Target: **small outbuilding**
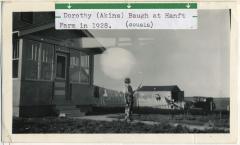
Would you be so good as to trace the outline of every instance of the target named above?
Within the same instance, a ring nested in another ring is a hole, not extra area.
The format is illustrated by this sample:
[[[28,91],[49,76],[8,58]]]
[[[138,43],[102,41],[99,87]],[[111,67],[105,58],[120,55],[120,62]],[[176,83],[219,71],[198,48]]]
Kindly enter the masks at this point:
[[[141,107],[146,107],[164,109],[183,109],[184,107],[184,91],[180,90],[180,89],[177,85],[174,85],[170,86],[143,86],[137,90],[136,95],[135,93],[136,102],[136,106]]]

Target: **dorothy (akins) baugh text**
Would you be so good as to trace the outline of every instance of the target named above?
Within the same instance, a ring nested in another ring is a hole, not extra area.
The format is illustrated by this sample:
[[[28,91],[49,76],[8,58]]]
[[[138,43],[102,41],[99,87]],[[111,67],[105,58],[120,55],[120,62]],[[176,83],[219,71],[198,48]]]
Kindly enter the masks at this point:
[[[63,17],[61,18],[70,19],[88,19],[88,20],[93,18],[102,19],[121,19],[125,18],[130,19],[144,19],[155,18],[162,19],[160,18],[167,19],[171,18],[178,19],[185,19],[186,17],[187,16],[183,13],[179,12],[175,12],[153,13],[145,13],[147,12],[142,13],[138,13],[130,12],[126,13],[120,12],[104,12],[88,13],[82,12],[84,13],[69,13],[65,12],[64,14],[63,12]]]
[[[63,10],[56,11],[56,29],[169,29],[167,28],[174,29],[190,29],[194,28],[197,23],[196,17],[197,15],[196,11],[190,10],[186,11],[178,10],[158,10],[160,11],[154,10],[149,11],[135,10],[136,11],[130,10],[109,10],[103,9],[105,10],[67,10],[63,11]],[[173,25],[169,25],[170,22]]]
[[[138,28],[147,28],[152,29],[154,26],[152,19],[185,19],[186,17],[184,13],[168,13],[170,12],[162,13],[156,13],[152,14],[148,13],[134,13],[130,12],[126,13],[120,12],[113,12],[115,13],[110,12],[106,12],[86,13],[87,12],[81,13],[70,13],[64,12],[62,17],[60,18],[64,18],[66,21],[59,22],[57,28],[62,29],[110,29],[114,29],[114,28],[111,23],[111,22],[105,20],[113,19],[117,19],[123,21],[122,25],[127,29]],[[83,20],[88,20],[88,22],[87,22]],[[68,20],[72,20],[71,21],[67,21]]]

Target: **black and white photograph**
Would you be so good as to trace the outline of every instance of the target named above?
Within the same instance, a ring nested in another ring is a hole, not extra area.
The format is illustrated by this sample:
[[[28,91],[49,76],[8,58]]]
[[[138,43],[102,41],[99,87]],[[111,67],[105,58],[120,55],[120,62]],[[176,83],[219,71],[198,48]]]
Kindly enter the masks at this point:
[[[12,12],[12,19],[12,93],[13,97],[12,116],[12,134],[51,133],[78,134],[89,133],[112,133],[116,134],[123,133],[129,134],[134,133],[179,133],[183,134],[190,133],[230,133],[230,42],[231,20],[231,9],[200,9],[198,13],[198,29],[170,29],[148,30],[95,30],[91,29],[77,30],[55,30],[55,15],[54,11],[44,12]]]

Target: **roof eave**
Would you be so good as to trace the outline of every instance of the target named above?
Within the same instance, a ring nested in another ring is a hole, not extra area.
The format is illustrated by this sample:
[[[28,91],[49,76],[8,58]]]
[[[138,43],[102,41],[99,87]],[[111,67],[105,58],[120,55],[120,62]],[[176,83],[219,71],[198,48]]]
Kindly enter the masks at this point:
[[[97,54],[101,54],[107,49],[103,47],[92,47],[90,48],[85,48],[79,49],[82,51],[88,54],[97,55]]]

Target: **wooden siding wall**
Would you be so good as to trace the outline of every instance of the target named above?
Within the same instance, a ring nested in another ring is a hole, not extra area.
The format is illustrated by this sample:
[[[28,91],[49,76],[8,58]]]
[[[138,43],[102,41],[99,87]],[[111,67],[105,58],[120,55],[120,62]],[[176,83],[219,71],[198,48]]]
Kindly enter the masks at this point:
[[[173,91],[172,94],[172,100],[173,98],[175,102],[180,102],[184,101],[184,91]]]
[[[170,100],[172,99],[171,92],[169,91],[140,91],[142,92],[137,92],[136,97],[137,95],[137,105],[140,107],[147,107],[156,108],[167,109],[171,109],[171,107],[167,102],[165,99],[165,97]]]
[[[92,105],[94,103],[93,96],[93,86],[88,85],[84,84],[79,84],[71,83],[70,86],[71,96],[72,102],[73,104],[83,106],[88,105]]]
[[[22,95],[21,102],[21,106],[30,106],[52,105],[53,93],[53,82],[47,81],[36,81],[26,80],[22,80],[21,83],[22,83],[21,88],[21,97]]]

